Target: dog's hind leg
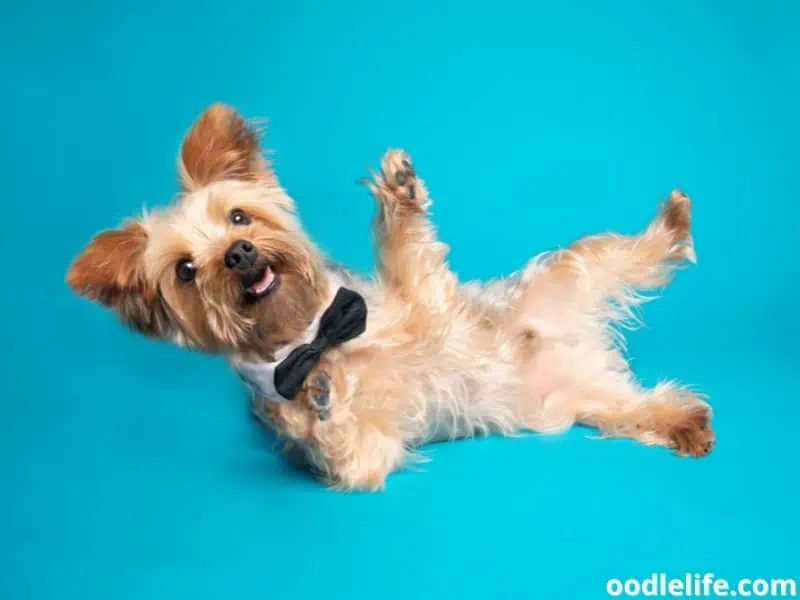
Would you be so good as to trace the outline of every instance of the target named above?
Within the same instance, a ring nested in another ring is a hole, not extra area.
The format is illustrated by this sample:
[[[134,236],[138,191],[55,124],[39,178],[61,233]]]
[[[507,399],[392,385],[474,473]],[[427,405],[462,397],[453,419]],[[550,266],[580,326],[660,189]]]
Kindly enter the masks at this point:
[[[631,437],[647,444],[657,444],[673,448],[680,454],[702,456],[710,452],[713,442],[708,405],[688,389],[664,383],[651,390],[643,390],[635,383],[619,346],[623,339],[610,324],[630,316],[632,308],[644,299],[635,292],[664,286],[681,262],[694,259],[690,228],[690,201],[683,193],[673,192],[655,220],[637,237],[609,234],[581,239],[567,249],[533,261],[521,275],[521,299],[511,307],[512,326],[529,330],[538,339],[538,350],[524,367],[529,389],[523,420],[526,426],[538,431],[550,432],[563,430],[576,422],[597,427],[603,435]]]
[[[381,172],[372,174],[372,180],[365,183],[378,202],[379,212],[375,225],[377,237],[378,271],[382,285],[406,301],[438,310],[455,296],[457,279],[450,271],[445,260],[449,247],[437,239],[436,231],[428,216],[428,209],[431,203],[425,185],[418,177],[408,155],[400,150],[389,150],[381,159]]]
[[[612,234],[592,236],[580,239],[564,250],[550,254],[544,261],[533,261],[523,273],[525,289],[518,307],[520,317],[548,321],[552,324],[580,324],[582,315],[597,320],[613,321],[630,315],[630,309],[643,300],[636,291],[655,289],[667,284],[676,268],[686,261],[694,262],[695,256],[690,230],[690,200],[683,192],[673,191],[655,219],[643,232],[635,236]]]
[[[687,389],[668,383],[663,383],[650,390],[633,393],[618,393],[612,390],[587,390],[586,396],[577,403],[577,422],[598,428],[602,435],[610,437],[629,437],[648,445],[659,445],[674,449],[678,455],[700,457],[710,454],[715,440],[711,426],[711,412],[709,406],[697,395]]]
[[[570,247],[569,251],[583,266],[601,291],[613,294],[621,285],[636,289],[651,289],[664,286],[670,281],[673,271],[685,261],[694,262],[696,259],[690,230],[691,222],[691,200],[683,193],[675,189],[646,230],[637,236],[614,235],[591,236],[578,241]]]
[[[632,379],[630,373],[622,371],[596,371],[594,365],[569,349],[561,348],[566,354],[551,361],[543,352],[528,373],[532,393],[528,396],[529,400],[522,404],[521,420],[525,428],[545,433],[556,433],[566,429],[575,423],[595,427],[604,437],[628,437],[648,445],[658,445],[674,449],[680,455],[700,457],[711,452],[715,438],[711,428],[711,409],[701,396],[684,387],[668,382],[661,383],[651,390],[641,389]],[[569,364],[563,364],[563,358],[572,357]]]

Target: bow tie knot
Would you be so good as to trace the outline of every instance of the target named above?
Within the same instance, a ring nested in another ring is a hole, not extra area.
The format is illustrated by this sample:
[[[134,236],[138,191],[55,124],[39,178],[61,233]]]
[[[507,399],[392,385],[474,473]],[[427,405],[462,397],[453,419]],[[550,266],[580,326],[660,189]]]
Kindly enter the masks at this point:
[[[367,307],[363,297],[356,292],[345,288],[340,288],[331,304],[322,315],[317,335],[311,342],[297,347],[276,367],[274,374],[275,389],[284,398],[293,399],[301,389],[309,373],[320,361],[323,353],[361,335],[366,329]]]

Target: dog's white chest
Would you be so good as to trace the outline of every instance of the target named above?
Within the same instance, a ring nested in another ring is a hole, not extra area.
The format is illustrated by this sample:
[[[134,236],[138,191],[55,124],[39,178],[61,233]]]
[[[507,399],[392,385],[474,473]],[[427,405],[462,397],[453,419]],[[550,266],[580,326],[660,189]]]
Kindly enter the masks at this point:
[[[255,394],[275,402],[287,401],[287,399],[280,395],[275,388],[274,378],[275,370],[280,361],[266,363],[248,362],[240,361],[242,362],[233,362],[233,367],[239,377],[251,390]]]

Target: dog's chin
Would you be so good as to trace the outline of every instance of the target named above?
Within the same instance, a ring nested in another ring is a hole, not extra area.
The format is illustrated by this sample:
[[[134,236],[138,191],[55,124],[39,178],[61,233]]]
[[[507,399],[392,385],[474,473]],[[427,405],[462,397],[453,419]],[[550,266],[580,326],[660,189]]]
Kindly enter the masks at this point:
[[[281,282],[281,278],[279,274],[275,272],[269,264],[265,264],[258,272],[256,276],[252,282],[248,282],[244,290],[244,303],[250,305],[258,303],[274,294],[280,286]]]

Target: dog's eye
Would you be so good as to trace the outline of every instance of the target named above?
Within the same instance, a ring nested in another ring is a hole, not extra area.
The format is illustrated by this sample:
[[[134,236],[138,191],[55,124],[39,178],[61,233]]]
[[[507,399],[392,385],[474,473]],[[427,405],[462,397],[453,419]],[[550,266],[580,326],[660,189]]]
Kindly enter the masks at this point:
[[[176,268],[176,273],[178,278],[183,281],[188,282],[193,280],[196,274],[196,268],[191,260],[185,259],[177,263]]]
[[[239,209],[236,209],[230,212],[229,218],[231,222],[235,225],[247,225],[251,223],[249,216],[243,211]]]

